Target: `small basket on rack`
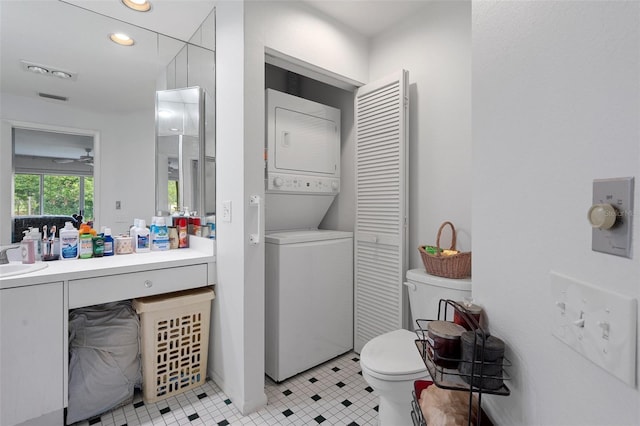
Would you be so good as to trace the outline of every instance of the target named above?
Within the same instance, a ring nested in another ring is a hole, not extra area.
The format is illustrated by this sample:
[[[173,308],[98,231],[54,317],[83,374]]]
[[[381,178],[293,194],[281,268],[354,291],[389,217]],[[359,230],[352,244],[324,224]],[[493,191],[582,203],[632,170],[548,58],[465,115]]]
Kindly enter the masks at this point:
[[[450,221],[444,221],[438,230],[436,242],[436,247],[434,247],[434,253],[430,253],[425,250],[425,245],[418,248],[427,273],[440,277],[457,279],[471,277],[471,252],[461,252],[456,251],[456,234],[455,226]],[[450,226],[452,233],[450,251],[454,251],[457,253],[447,254],[443,254],[443,250],[440,245],[440,239],[443,229],[446,225]]]

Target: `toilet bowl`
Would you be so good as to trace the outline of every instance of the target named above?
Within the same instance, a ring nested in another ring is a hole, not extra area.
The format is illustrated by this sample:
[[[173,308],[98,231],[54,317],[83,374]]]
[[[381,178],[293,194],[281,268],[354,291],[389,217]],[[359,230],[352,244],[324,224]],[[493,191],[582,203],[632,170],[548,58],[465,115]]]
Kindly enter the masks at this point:
[[[411,331],[400,329],[372,338],[363,348],[360,355],[360,362],[363,377],[379,397],[378,418],[378,425],[411,425],[411,393],[414,381],[428,378],[429,376],[424,363],[415,345],[416,335]]]
[[[411,412],[412,391],[415,380],[422,380],[430,378],[425,365],[415,344],[416,334],[411,331],[400,329],[383,334],[372,339],[365,344],[360,355],[360,362],[363,377],[379,397],[378,424],[382,426],[393,426],[412,425]],[[471,279],[448,279],[429,275],[422,269],[414,269],[407,272],[405,284],[408,288],[411,317],[415,319],[438,319],[438,307],[440,299],[450,299],[456,301],[462,301],[471,296]],[[453,312],[446,318],[451,321]]]

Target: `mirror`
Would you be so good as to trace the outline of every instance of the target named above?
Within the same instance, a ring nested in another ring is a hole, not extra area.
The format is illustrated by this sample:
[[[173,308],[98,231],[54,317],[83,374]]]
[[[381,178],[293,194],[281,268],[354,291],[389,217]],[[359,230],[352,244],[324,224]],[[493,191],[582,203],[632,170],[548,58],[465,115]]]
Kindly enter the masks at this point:
[[[204,211],[204,195],[206,188],[204,177],[204,119],[204,102],[203,89],[196,87],[180,89],[157,91],[156,98],[156,207],[159,214],[167,216],[177,212],[195,212],[201,216],[214,213]]]
[[[12,197],[11,131],[15,127],[39,130],[41,123],[46,130],[72,132],[77,129],[96,135],[93,152],[95,183],[96,223],[126,230],[134,217],[148,217],[154,214],[155,206],[155,154],[155,94],[157,90],[197,86],[205,88],[208,98],[214,98],[214,53],[215,35],[213,1],[157,1],[150,15],[128,10],[119,1],[68,0],[66,1],[0,2],[0,200],[0,244],[8,243],[13,209],[9,201]],[[116,31],[129,33],[136,41],[132,47],[117,46],[108,39],[108,34]],[[207,157],[215,158],[214,137],[207,137]],[[42,66],[48,73],[35,73],[28,70],[30,64]],[[134,193],[131,182],[145,191],[142,197]],[[206,204],[216,204],[211,190],[206,196]],[[62,78],[53,70],[68,74],[70,78]],[[212,123],[213,101],[207,119]]]

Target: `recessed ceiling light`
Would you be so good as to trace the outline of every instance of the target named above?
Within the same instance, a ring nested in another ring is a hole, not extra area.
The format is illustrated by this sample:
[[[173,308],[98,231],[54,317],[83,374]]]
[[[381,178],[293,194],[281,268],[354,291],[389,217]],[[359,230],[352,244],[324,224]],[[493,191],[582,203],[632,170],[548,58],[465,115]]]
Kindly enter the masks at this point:
[[[51,71],[51,74],[54,76],[64,79],[68,79],[72,77],[73,76],[69,73],[62,71],[54,70],[56,71]]]
[[[120,45],[125,46],[131,46],[134,44],[134,40],[127,35],[122,33],[113,33],[109,35],[109,37],[112,41]]]
[[[133,10],[143,12],[147,12],[151,9],[151,5],[149,1],[145,0],[122,0],[122,3],[127,7]]]
[[[173,112],[171,110],[161,109],[159,110],[158,111],[158,115],[163,118],[167,118],[172,116],[173,114]]]
[[[174,132],[178,132],[181,130],[178,128],[169,128],[170,131]]]
[[[49,70],[43,67],[42,67],[35,65],[30,65],[26,67],[29,71],[40,74],[45,74],[49,73]]]

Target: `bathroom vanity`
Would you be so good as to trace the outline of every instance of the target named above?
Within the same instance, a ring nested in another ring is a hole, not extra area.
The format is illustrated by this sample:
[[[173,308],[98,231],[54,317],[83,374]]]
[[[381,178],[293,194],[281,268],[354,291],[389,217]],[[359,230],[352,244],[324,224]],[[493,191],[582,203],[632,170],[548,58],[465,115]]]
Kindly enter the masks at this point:
[[[0,278],[0,400],[0,424],[4,426],[25,425],[62,425],[64,421],[64,409],[67,405],[68,367],[68,311],[75,308],[214,285],[216,276],[215,245],[213,241],[201,238],[190,238],[190,248],[184,249],[96,258],[50,262],[46,268],[30,273]]]

